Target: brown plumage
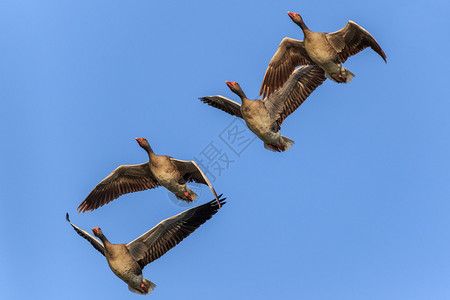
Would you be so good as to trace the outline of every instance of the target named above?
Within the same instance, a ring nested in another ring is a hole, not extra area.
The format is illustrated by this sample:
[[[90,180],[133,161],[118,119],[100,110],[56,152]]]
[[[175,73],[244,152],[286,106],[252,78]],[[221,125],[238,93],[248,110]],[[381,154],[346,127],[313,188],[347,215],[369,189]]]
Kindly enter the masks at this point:
[[[163,186],[176,195],[176,197],[187,202],[195,201],[197,195],[185,185],[188,182],[196,182],[202,184],[208,185],[218,202],[217,194],[206,176],[194,161],[188,161],[178,160],[168,156],[160,155],[156,155],[145,138],[137,138],[136,140],[143,149],[147,151],[149,158],[149,162],[137,165],[124,165],[120,166],[104,179],[93,189],[82,203],[77,208],[79,212],[91,211],[100,207],[110,202],[124,194],[151,189],[159,186]]]
[[[304,41],[297,40],[289,38],[284,38],[270,62],[265,74],[261,88],[260,93],[264,97],[268,96],[281,87],[288,78],[293,70],[300,65],[317,64],[325,71],[328,78],[340,83],[347,83],[354,77],[353,73],[342,67],[342,64],[351,56],[356,54],[369,46],[386,61],[386,56],[384,52],[370,33],[353,21],[349,21],[345,27],[338,31],[331,33],[321,33],[311,31],[305,24],[299,14],[287,12],[291,18],[302,30],[304,34]]]
[[[264,143],[264,147],[269,150],[279,152],[288,150],[295,142],[280,134],[280,127],[284,120],[300,106],[306,99],[325,79],[323,70],[317,66],[305,66],[296,70],[285,83],[282,88],[263,100],[252,100],[248,99],[237,82],[226,82],[230,89],[241,98],[242,105],[223,96],[210,96],[199,98],[202,102],[238,117],[243,118],[250,130],[256,134]]]
[[[220,194],[219,201],[213,200],[205,204],[192,208],[172,217],[162,221],[150,230],[131,242],[126,244],[111,244],[104,235],[99,227],[92,228],[94,235],[98,237],[100,241],[85,231],[70,222],[68,213],[66,219],[77,233],[93,245],[95,249],[105,256],[109,266],[115,275],[127,283],[130,291],[140,294],[149,294],[156,286],[154,283],[144,278],[142,274],[142,269],[148,264],[159,258],[179,243],[212,217],[225,202],[225,198],[222,199]]]

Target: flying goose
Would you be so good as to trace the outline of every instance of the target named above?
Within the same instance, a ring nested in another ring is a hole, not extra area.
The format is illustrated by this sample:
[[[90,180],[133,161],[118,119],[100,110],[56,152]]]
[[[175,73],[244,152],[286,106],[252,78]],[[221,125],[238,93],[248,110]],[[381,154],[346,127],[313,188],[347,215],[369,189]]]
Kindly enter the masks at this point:
[[[169,156],[160,155],[156,155],[145,138],[135,138],[139,145],[148,153],[149,161],[145,163],[137,165],[122,165],[117,168],[94,188],[82,203],[78,206],[77,210],[82,213],[96,209],[108,203],[124,194],[156,188],[161,185],[165,187],[174,194],[178,198],[187,202],[193,202],[198,195],[187,187],[186,182],[192,181],[203,184],[208,185],[215,197],[220,208],[220,204],[216,193],[209,180],[194,161],[186,161],[175,159]]]
[[[282,86],[296,66],[305,65],[316,64],[324,70],[327,77],[338,83],[349,83],[354,76],[353,73],[341,66],[349,57],[358,53],[368,47],[370,47],[386,61],[386,55],[372,35],[362,27],[351,20],[341,30],[331,33],[312,32],[305,24],[301,16],[297,13],[288,12],[289,17],[301,28],[304,34],[304,41],[292,39],[287,37],[283,39],[271,60],[265,74],[261,88],[260,93],[264,97],[269,95]]]
[[[317,66],[305,66],[294,71],[286,82],[283,87],[263,100],[249,100],[237,82],[225,82],[231,90],[241,98],[242,105],[222,96],[210,96],[199,98],[202,102],[214,107],[222,110],[230,114],[244,119],[249,129],[259,137],[264,143],[264,147],[269,150],[279,152],[287,150],[294,144],[294,141],[280,134],[280,127],[285,118],[297,109],[306,99],[325,79],[323,70]]]
[[[214,215],[219,210],[219,203],[224,206],[226,197],[218,201],[214,200],[208,203],[195,207],[162,221],[153,228],[131,242],[126,244],[113,244],[109,242],[99,227],[92,228],[94,235],[100,239],[100,241],[87,232],[70,222],[68,212],[66,215],[66,219],[78,234],[91,243],[93,247],[106,257],[109,266],[113,273],[128,284],[128,289],[133,292],[144,295],[150,293],[156,286],[154,283],[144,278],[141,270],[148,264],[159,258],[193,232]]]

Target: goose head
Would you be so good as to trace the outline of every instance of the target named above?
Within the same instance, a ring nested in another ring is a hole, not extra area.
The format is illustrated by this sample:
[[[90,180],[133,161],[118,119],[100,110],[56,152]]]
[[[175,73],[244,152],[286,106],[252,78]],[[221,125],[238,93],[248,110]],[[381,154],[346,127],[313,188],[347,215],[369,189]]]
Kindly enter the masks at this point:
[[[301,18],[300,14],[292,12],[288,12],[287,14],[288,14],[292,21],[302,28],[303,29],[308,29],[303,21],[302,16]]]
[[[146,150],[148,152],[153,152],[146,138],[136,138],[137,143],[138,141],[139,146]]]
[[[96,227],[92,228],[92,230],[95,236],[100,238],[100,237],[104,236],[103,235],[102,231],[100,227]]]
[[[231,91],[235,92],[239,90],[240,89],[241,89],[239,84],[236,82],[234,82],[226,81],[227,86],[229,87]]]
[[[238,83],[236,82],[232,82],[226,81],[227,86],[229,87],[231,91],[239,96],[241,97],[239,98],[246,98],[246,97],[242,89]]]

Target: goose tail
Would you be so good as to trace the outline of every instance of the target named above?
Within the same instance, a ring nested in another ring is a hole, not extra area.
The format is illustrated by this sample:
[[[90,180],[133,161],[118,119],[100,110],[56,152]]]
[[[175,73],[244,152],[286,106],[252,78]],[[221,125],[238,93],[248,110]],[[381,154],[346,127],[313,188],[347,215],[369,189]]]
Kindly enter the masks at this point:
[[[149,294],[155,289],[156,285],[156,284],[144,278],[142,281],[146,287],[146,291],[142,289],[143,290],[140,290],[136,289],[129,285],[128,284],[128,288],[131,292],[136,293],[141,295],[145,295]]]
[[[329,74],[330,73],[325,73],[325,76],[329,79],[338,83],[349,83],[355,76],[356,75],[349,70],[345,68],[341,67],[341,69],[339,73]]]
[[[274,152],[282,152],[287,150],[290,149],[295,142],[292,140],[282,135],[278,144],[270,144],[264,143],[264,148]]]

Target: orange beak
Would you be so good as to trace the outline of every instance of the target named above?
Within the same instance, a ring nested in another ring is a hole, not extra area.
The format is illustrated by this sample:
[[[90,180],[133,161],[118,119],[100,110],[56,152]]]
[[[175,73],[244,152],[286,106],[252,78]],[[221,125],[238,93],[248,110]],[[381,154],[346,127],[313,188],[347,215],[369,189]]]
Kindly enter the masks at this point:
[[[237,83],[236,82],[232,82],[226,81],[227,86],[230,88],[235,87],[233,86]]]
[[[293,19],[295,18],[296,14],[291,12],[287,12],[290,18]]]

